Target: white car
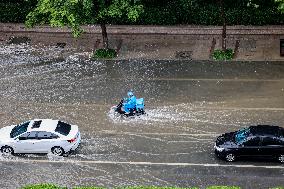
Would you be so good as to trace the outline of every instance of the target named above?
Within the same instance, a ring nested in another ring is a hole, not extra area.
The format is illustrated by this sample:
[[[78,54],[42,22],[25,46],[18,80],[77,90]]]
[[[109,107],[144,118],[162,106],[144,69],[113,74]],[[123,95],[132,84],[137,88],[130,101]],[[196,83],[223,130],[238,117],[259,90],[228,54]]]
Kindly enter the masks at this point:
[[[64,122],[58,120],[46,119],[37,119],[24,122],[18,125],[14,125],[6,127],[0,129],[0,148],[2,153],[7,155],[15,153],[48,153],[50,152],[57,156],[61,156],[71,151],[76,149],[80,143],[81,139],[80,133],[77,125],[71,125]]]

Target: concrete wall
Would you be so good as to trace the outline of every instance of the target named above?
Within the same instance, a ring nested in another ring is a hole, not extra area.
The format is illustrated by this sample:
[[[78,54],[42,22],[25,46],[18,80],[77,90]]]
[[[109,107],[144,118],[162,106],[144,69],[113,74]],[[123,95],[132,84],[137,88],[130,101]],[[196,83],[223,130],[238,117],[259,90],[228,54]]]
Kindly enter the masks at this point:
[[[107,27],[110,44],[112,48],[120,48],[119,58],[131,58],[164,59],[195,59],[208,60],[212,46],[212,40],[216,38],[216,43],[215,48],[221,48],[221,37],[222,27],[198,26],[110,26]],[[284,26],[261,26],[257,27],[245,26],[232,26],[227,28],[227,46],[234,49],[236,39],[240,40],[239,51],[236,60],[284,60],[280,55],[280,39],[284,39]],[[29,29],[25,28],[23,24],[0,24],[0,43],[7,43],[11,37],[25,36],[31,39],[30,43],[33,45],[55,45],[58,43],[66,43],[66,47],[74,47],[81,51],[91,51],[95,48],[100,48],[102,44],[101,41],[101,31],[99,26],[84,26],[85,33],[78,38],[73,38],[68,28],[53,28],[46,26],[42,26]]]

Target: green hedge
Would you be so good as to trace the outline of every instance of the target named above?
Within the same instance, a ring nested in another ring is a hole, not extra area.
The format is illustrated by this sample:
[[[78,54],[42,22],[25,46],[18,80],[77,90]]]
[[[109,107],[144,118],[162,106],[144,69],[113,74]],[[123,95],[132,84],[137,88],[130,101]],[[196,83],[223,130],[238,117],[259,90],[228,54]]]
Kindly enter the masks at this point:
[[[30,1],[12,0],[1,0],[0,5],[0,22],[9,23],[9,22],[16,23],[24,23],[26,15],[34,8],[36,4],[34,3],[37,1],[32,2]]]

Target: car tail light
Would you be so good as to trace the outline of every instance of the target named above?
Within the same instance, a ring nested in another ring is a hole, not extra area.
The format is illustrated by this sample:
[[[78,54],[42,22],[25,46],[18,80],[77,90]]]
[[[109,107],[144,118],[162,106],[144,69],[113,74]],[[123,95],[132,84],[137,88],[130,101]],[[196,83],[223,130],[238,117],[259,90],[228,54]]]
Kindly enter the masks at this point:
[[[66,141],[70,142],[68,143],[72,143],[76,141],[76,138],[74,138]]]

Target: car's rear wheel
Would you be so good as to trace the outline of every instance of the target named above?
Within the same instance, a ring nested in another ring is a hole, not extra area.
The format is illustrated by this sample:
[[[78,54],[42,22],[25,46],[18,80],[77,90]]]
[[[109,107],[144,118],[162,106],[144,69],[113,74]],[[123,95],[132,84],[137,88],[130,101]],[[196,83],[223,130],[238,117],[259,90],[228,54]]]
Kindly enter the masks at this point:
[[[1,149],[2,154],[7,155],[12,155],[14,152],[13,148],[9,146],[3,146]]]
[[[230,153],[228,153],[228,155],[227,153],[225,157],[226,161],[231,162],[235,161],[236,160],[236,156],[234,154]]]
[[[284,163],[284,155],[279,155],[279,156],[278,158],[279,162]]]
[[[53,147],[51,150],[52,154],[56,155],[57,156],[61,156],[65,153],[63,148],[59,147]]]

